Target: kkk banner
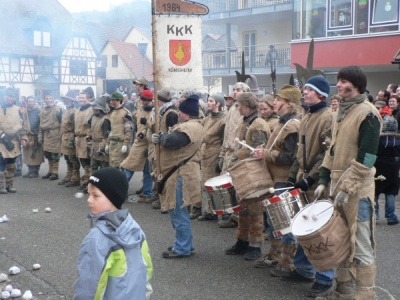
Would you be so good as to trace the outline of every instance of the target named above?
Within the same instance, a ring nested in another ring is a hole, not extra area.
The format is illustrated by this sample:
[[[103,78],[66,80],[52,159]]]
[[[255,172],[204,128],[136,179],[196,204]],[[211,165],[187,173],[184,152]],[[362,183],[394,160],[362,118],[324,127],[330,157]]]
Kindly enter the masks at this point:
[[[202,20],[199,14],[203,14],[208,13],[208,8],[202,5],[196,3],[177,0],[156,0],[156,5],[155,14],[153,17],[153,42],[155,54],[154,61],[154,72],[159,87],[178,90],[189,89],[199,89],[203,87],[202,64],[202,37],[201,30]],[[197,7],[201,7],[202,11],[196,15],[196,11],[192,9]]]

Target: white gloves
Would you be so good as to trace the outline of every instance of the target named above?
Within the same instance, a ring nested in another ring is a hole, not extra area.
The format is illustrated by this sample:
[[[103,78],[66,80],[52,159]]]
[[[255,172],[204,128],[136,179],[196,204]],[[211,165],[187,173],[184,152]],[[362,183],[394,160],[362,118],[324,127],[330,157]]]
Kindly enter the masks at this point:
[[[153,133],[152,136],[152,143],[155,144],[159,144],[160,142],[160,135],[156,133]]]
[[[314,197],[315,195],[316,199],[319,199],[322,195],[325,189],[325,185],[321,184],[319,184],[317,188],[316,188],[314,192]]]
[[[335,199],[335,204],[337,204],[339,206],[343,206],[347,204],[348,202],[349,196],[347,192],[341,191],[337,194],[337,195]]]
[[[129,148],[125,145],[123,145],[121,149],[121,153],[124,154],[126,154],[128,149]]]
[[[109,147],[110,146],[106,145],[105,150],[104,150],[106,154],[109,154]]]

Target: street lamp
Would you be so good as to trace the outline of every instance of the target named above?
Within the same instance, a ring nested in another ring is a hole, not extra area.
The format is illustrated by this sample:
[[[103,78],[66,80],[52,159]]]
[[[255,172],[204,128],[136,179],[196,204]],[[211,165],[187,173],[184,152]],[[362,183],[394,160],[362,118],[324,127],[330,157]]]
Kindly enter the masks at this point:
[[[140,42],[136,45],[138,45],[139,51],[142,57],[142,77],[146,77],[144,75],[144,58],[146,54],[148,43],[144,42]]]

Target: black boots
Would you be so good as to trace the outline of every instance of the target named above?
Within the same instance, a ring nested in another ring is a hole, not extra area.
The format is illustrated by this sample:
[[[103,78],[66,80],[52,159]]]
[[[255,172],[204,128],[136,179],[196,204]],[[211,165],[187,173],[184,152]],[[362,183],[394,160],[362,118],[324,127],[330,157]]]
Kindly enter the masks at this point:
[[[232,247],[225,250],[225,254],[228,255],[240,255],[245,254],[248,250],[249,246],[249,242],[247,241],[240,240],[238,239],[237,241]]]

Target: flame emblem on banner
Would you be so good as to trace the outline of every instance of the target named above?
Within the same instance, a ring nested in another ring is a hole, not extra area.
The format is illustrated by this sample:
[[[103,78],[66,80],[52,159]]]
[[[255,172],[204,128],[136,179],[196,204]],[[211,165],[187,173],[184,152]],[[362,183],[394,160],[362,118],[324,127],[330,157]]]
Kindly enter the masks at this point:
[[[169,43],[169,54],[171,62],[178,66],[183,66],[187,64],[190,61],[191,57],[191,40],[170,40]]]

